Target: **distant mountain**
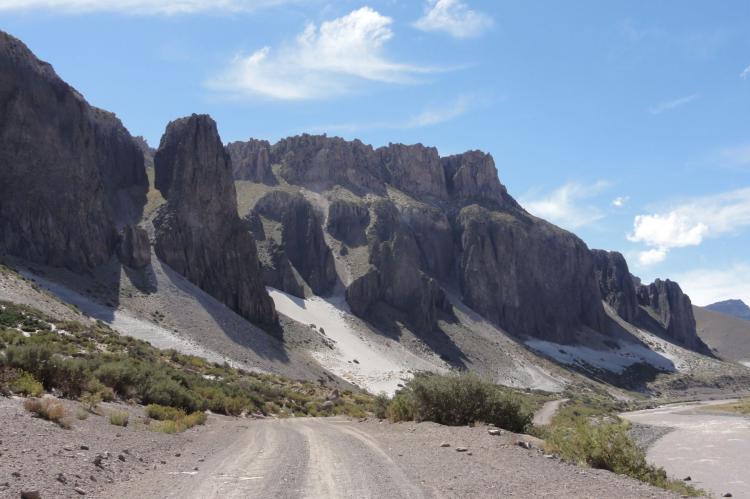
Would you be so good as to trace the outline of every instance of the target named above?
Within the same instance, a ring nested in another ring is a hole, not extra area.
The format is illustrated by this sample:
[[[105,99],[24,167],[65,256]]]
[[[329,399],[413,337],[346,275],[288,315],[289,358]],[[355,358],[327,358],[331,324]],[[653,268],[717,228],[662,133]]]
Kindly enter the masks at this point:
[[[727,300],[714,303],[705,307],[707,309],[727,315],[746,320],[750,320],[750,307],[741,300],[737,299],[732,300]]]

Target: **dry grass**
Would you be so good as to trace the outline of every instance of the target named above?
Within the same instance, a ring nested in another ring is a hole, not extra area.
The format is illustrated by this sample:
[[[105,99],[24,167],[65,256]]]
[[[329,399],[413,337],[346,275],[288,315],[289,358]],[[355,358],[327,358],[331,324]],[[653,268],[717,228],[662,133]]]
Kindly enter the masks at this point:
[[[708,405],[703,408],[704,411],[715,412],[723,412],[735,414],[746,415],[750,415],[750,398],[745,398],[732,403],[717,405]]]
[[[31,398],[24,401],[24,409],[40,418],[53,422],[66,429],[72,428],[72,422],[62,402],[49,398],[41,399]]]

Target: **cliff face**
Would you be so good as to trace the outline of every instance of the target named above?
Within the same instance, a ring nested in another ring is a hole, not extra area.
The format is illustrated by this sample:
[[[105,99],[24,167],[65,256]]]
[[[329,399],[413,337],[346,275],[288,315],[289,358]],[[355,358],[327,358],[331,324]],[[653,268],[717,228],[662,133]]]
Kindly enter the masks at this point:
[[[696,350],[706,349],[696,332],[696,325],[691,302],[689,297],[683,293],[679,285],[675,282],[668,280],[663,281],[658,279],[651,284],[639,286],[637,290],[638,301],[640,305],[651,309],[652,315],[656,317],[661,326],[665,329],[669,338],[689,348]]]
[[[250,139],[246,142],[235,142],[228,144],[226,148],[231,158],[233,169],[233,176],[235,180],[243,180],[261,183],[275,184],[276,180],[271,169],[270,154],[270,144],[266,141]]]
[[[236,195],[232,175],[231,161],[220,140],[214,120],[204,115],[192,115],[172,122],[168,125],[155,157],[157,186],[167,200],[154,221],[157,256],[189,280],[252,322],[271,327],[277,320],[273,304],[265,289],[253,239],[247,227],[237,215]]]
[[[596,274],[602,296],[623,319],[638,326],[661,334],[673,341],[693,350],[704,351],[706,347],[698,336],[690,298],[685,295],[678,284],[669,280],[663,281],[658,279],[653,283],[646,285],[641,284],[639,280],[630,274],[626,261],[620,253],[592,249],[596,266]]]
[[[0,251],[47,264],[81,270],[107,262],[118,246],[117,225],[137,220],[143,207],[147,185],[142,154],[130,135],[114,115],[90,106],[82,96],[58,77],[50,65],[39,60],[18,40],[0,31],[0,189]]]
[[[604,300],[615,310],[618,315],[628,322],[635,323],[638,311],[638,303],[635,284],[625,259],[620,253],[600,250],[592,250],[596,268],[596,274],[601,294]]]
[[[376,149],[354,140],[306,135],[284,139],[270,147],[270,162],[279,165],[279,176],[293,188],[315,193],[326,204],[324,229],[336,243],[342,261],[351,262],[350,254],[365,255],[366,262],[350,263],[352,279],[344,279],[347,299],[354,313],[367,318],[380,302],[406,314],[414,327],[427,332],[436,326],[441,311],[451,312],[442,287],[447,286],[461,291],[464,302],[492,321],[518,335],[527,335],[557,341],[572,341],[576,332],[587,327],[604,330],[606,319],[594,271],[593,257],[580,238],[526,214],[500,183],[492,156],[477,151],[441,158],[435,148],[394,144]],[[275,204],[276,219],[294,218],[295,206]],[[314,255],[320,253],[319,238],[310,232],[305,244]],[[295,244],[281,242],[269,259]],[[285,269],[283,282],[293,282]],[[326,262],[318,262],[320,274]],[[278,269],[288,268],[279,260]]]

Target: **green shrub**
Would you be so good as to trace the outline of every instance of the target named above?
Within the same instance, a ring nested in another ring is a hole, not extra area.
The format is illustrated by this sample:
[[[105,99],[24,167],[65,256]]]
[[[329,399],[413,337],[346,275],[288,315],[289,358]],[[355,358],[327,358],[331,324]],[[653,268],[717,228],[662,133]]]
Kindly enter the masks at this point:
[[[386,419],[387,415],[388,406],[390,402],[390,398],[386,394],[381,392],[374,398],[373,405],[373,412],[375,416],[380,419]]]
[[[632,477],[658,487],[674,491],[680,494],[699,497],[703,493],[679,480],[670,480],[665,471],[647,463],[645,452],[628,436],[626,423],[611,423],[593,424],[581,417],[573,426],[562,425],[554,427],[549,433],[545,445],[546,452],[559,454],[563,459],[580,465],[607,470]]]
[[[388,409],[389,417],[397,421],[413,419],[420,421],[432,421],[447,425],[464,425],[477,422],[489,423],[516,432],[523,432],[530,426],[533,414],[525,405],[519,396],[508,390],[486,381],[472,374],[421,374],[408,381],[405,387],[393,400]]]
[[[156,424],[150,425],[150,429],[165,433],[178,433],[197,425],[203,425],[207,419],[205,412],[195,412],[189,415],[179,409],[152,404],[146,407],[146,412],[147,416],[160,422]]]
[[[129,422],[129,414],[125,411],[112,411],[109,415],[109,420],[110,424],[123,427],[127,426]]]
[[[175,421],[178,419],[184,418],[186,415],[185,411],[172,407],[168,407],[155,404],[151,404],[146,407],[146,415],[151,418],[160,421],[170,420]]]
[[[44,391],[44,386],[31,375],[31,374],[21,371],[16,378],[10,380],[8,386],[12,392],[27,396],[38,397],[42,395]]]

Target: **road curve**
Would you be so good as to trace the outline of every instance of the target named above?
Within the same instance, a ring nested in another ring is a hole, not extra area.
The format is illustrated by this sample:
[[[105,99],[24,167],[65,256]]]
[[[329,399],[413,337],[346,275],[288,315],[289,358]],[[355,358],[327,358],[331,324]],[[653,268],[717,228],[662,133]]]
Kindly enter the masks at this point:
[[[750,498],[750,473],[747,460],[750,453],[750,418],[710,412],[710,405],[724,403],[728,401],[714,401],[701,403],[669,405],[653,409],[621,414],[625,419],[638,423],[673,428],[674,430],[657,441],[648,451],[649,460],[665,469],[668,473],[676,478],[691,477],[695,485],[718,496],[728,492],[735,497]]]
[[[551,424],[552,420],[561,406],[570,399],[565,399],[561,399],[549,401],[544,404],[541,409],[534,414],[533,420],[533,424],[537,426],[543,426]]]

